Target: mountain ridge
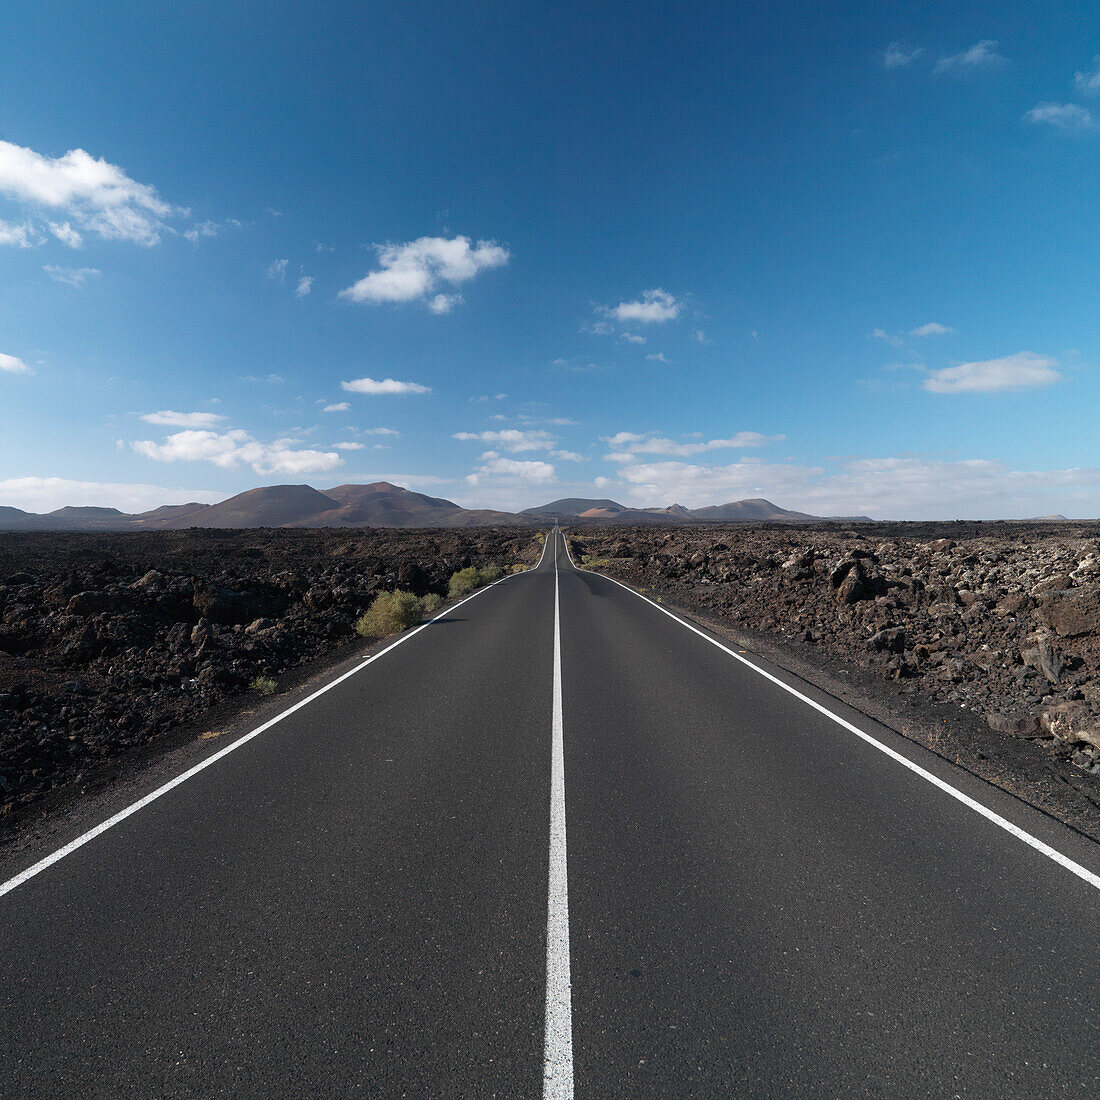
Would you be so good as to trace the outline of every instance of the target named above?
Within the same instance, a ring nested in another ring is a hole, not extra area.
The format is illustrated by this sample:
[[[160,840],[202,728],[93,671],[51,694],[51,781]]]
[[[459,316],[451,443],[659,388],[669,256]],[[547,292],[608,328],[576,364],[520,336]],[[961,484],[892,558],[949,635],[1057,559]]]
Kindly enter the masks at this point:
[[[9,506],[0,506],[0,531],[130,531],[175,530],[195,527],[221,529],[268,527],[306,528],[449,527],[535,525],[556,517],[588,523],[655,524],[717,521],[813,523],[827,518],[784,509],[761,497],[691,510],[679,504],[652,508],[632,508],[607,498],[563,498],[516,513],[485,509],[467,509],[446,498],[428,496],[386,481],[370,483],[348,483],[319,491],[306,483],[260,486],[211,504],[191,503],[163,506],[133,515],[108,507],[67,506],[40,515]],[[868,517],[832,517],[852,522],[869,521]]]

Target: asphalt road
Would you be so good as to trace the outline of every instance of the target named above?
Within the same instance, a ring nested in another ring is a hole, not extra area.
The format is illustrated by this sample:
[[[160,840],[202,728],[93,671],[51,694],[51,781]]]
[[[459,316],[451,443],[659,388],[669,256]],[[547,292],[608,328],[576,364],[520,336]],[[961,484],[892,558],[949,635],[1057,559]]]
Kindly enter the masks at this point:
[[[555,533],[538,568],[491,586],[80,846],[7,888],[0,898],[0,1096],[690,1097],[822,1095],[1031,1097],[1100,1094],[1100,863],[1095,845],[750,656],[768,676],[613,581],[574,568]],[[812,702],[870,735],[861,738]],[[26,868],[51,851],[25,853]]]

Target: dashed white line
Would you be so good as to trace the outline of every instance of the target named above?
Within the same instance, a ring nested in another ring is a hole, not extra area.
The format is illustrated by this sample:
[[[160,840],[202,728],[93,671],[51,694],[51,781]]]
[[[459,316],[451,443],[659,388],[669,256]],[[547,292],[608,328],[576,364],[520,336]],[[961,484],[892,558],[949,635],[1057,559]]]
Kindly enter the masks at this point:
[[[600,573],[599,575],[641,599],[763,677],[902,765],[994,824],[1058,864],[1093,887],[1100,890],[1100,876],[1091,871],[927,770],[897,751],[878,740],[774,675],[766,671],[690,623],[613,577]],[[566,552],[571,564],[576,568],[565,539]]]
[[[559,582],[555,546],[555,589],[551,793],[547,938],[547,969],[543,1092],[544,1100],[573,1100],[573,1071],[566,831],[562,699]]]

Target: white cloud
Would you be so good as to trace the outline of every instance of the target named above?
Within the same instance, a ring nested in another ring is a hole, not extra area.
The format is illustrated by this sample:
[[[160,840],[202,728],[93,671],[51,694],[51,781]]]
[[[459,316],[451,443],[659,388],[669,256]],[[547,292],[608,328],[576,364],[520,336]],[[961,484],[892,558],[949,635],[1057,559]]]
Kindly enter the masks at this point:
[[[441,283],[454,285],[468,281],[483,271],[504,266],[511,256],[508,250],[492,241],[480,241],[472,248],[470,238],[460,236],[455,238],[423,237],[409,243],[378,246],[378,268],[341,292],[340,297],[352,301],[372,304],[399,303],[430,299],[429,306],[435,313],[446,313],[462,300],[459,295],[435,294]]]
[[[994,69],[1007,64],[1007,59],[998,53],[999,42],[995,40],[982,40],[961,53],[940,59],[934,67],[934,73],[944,73]]]
[[[783,507],[821,515],[866,514],[876,518],[943,519],[963,517],[989,519],[1064,512],[1073,515],[1100,515],[1100,469],[1018,470],[990,460],[945,461],[926,456],[849,459],[828,467],[752,461],[713,467],[677,462],[659,462],[623,467],[618,474],[631,488],[624,495],[624,503],[644,506],[677,501],[691,508],[751,497],[764,497]]]
[[[17,224],[0,220],[0,246],[10,246],[27,248],[39,242],[39,238],[29,223]]]
[[[620,339],[627,342],[638,345],[646,344],[646,337],[639,335],[625,332],[621,334]]]
[[[484,478],[503,479],[508,482],[539,483],[548,483],[556,480],[556,472],[554,466],[546,462],[517,460],[502,457],[491,451],[482,456],[484,463],[466,478],[467,484],[474,486],[482,485]]]
[[[890,70],[908,67],[926,51],[921,47],[909,47],[903,43],[894,41],[890,43],[882,53],[882,63],[885,69]]]
[[[266,271],[267,277],[282,284],[285,280],[285,276],[288,260],[284,258],[275,260]]]
[[[552,449],[558,438],[542,430],[503,429],[495,431],[484,431],[475,433],[467,432],[456,433],[452,438],[462,441],[478,441],[500,446],[514,453],[535,450],[547,450]]]
[[[889,333],[881,328],[876,328],[869,334],[869,338],[882,340],[895,347],[901,346],[903,341],[898,337]]]
[[[321,410],[325,413],[333,413],[349,411],[351,407],[349,402],[344,401],[327,405]]]
[[[606,335],[613,335],[615,331],[614,327],[610,322],[604,321],[593,321],[582,324],[580,331],[583,334]]]
[[[71,150],[58,159],[43,156],[30,149],[0,140],[0,193],[32,206],[58,211],[81,228],[104,239],[128,241],[148,246],[157,244],[166,219],[187,212],[164,201],[154,187],[134,181],[119,167],[79,149]],[[68,243],[72,243],[79,234],[66,222],[51,230]]]
[[[188,230],[182,235],[187,239],[196,245],[201,238],[212,238],[217,236],[221,228],[220,224],[214,221],[208,220],[194,225]]]
[[[599,476],[594,479],[593,484],[596,489],[603,489],[613,484],[610,478]]]
[[[949,394],[969,392],[1002,392],[1047,387],[1063,380],[1063,375],[1057,370],[1058,360],[1026,351],[1009,356],[985,361],[969,362],[946,368],[931,371],[923,384],[925,389],[933,393]]]
[[[231,218],[221,222],[209,220],[194,224],[191,229],[183,233],[184,238],[196,244],[202,239],[207,239],[217,237],[227,228],[241,229],[242,225],[240,220]]]
[[[1066,132],[1081,132],[1095,128],[1096,122],[1090,110],[1077,104],[1044,102],[1037,105],[1026,112],[1023,117],[1025,121],[1035,124],[1045,124]]]
[[[671,365],[671,361],[662,352],[646,354],[646,360],[656,362],[667,365]]]
[[[930,322],[909,331],[909,335],[920,337],[951,334],[955,331],[954,329],[936,322]]]
[[[67,246],[74,249],[82,247],[83,239],[80,233],[72,227],[67,220],[65,223],[48,222],[47,226],[51,234],[57,239]]]
[[[0,372],[13,373],[29,373],[29,368],[22,360],[14,356],[0,353]]]
[[[311,291],[315,278],[311,276],[303,276],[299,278],[296,288],[295,293],[299,298],[307,297]]]
[[[1081,92],[1094,93],[1100,92],[1100,55],[1094,57],[1092,70],[1087,72],[1076,72],[1074,79],[1075,85]]]
[[[218,423],[227,419],[224,415],[205,412],[197,412],[183,413],[170,410],[160,410],[152,413],[142,414],[140,418],[144,421],[151,424],[189,428],[210,428],[217,427]]]
[[[81,287],[88,278],[100,276],[101,272],[95,268],[76,268],[53,265],[44,265],[43,270],[54,280],[77,288]]]
[[[386,427],[378,427],[363,430],[360,434],[367,435],[395,437],[400,437],[401,433],[399,431]]]
[[[692,332],[691,337],[694,341],[703,345],[707,345],[711,343],[703,330],[698,329]],[[756,333],[753,331],[753,338],[756,339]]]
[[[215,503],[225,497],[225,492],[161,487],[147,484],[101,483],[56,478],[27,477],[0,480],[0,504],[38,513],[48,512],[64,506],[83,506],[114,507],[129,513],[148,511],[163,505],[190,503]]]
[[[271,443],[259,442],[244,430],[233,430],[222,433],[205,430],[186,430],[170,435],[162,445],[149,440],[132,442],[131,447],[136,453],[160,462],[191,461],[208,461],[222,468],[233,468],[244,462],[259,474],[299,474],[325,472],[343,465],[343,460],[338,453],[295,448],[293,439],[278,439]]]
[[[660,288],[644,291],[640,299],[632,301],[624,301],[613,307],[603,307],[602,312],[620,322],[657,323],[677,319],[683,308],[683,302]]]
[[[654,433],[641,434],[628,432],[621,432],[608,438],[607,442],[614,450],[605,457],[616,462],[631,462],[639,454],[673,455],[683,457],[721,449],[739,449],[760,447],[775,442],[783,441],[786,437],[782,434],[771,436],[749,431],[742,431],[729,438],[709,440],[691,443],[681,443]]]
[[[390,378],[375,380],[367,377],[341,382],[341,388],[348,392],[372,395],[397,395],[426,394],[431,392],[431,388],[415,382],[407,381],[400,381]]]
[[[459,294],[451,294],[449,295],[440,293],[431,298],[428,303],[429,308],[432,313],[439,315],[444,315],[450,313],[456,306],[464,303],[464,298]]]
[[[358,442],[341,442],[332,445],[335,449],[348,451],[351,450],[361,450],[365,449],[365,444]]]
[[[555,459],[560,461],[581,462],[586,461],[586,457],[576,452],[565,450],[552,450],[549,455]]]

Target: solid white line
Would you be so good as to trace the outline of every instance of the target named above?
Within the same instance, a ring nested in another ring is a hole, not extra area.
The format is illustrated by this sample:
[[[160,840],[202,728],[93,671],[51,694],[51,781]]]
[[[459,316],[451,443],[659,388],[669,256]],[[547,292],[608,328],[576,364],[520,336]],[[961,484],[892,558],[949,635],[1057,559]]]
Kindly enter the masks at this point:
[[[1100,890],[1100,876],[1084,867],[885,744],[865,732],[772,674],[759,667],[701,630],[625,584],[601,572],[601,576],[641,599],[760,675],[910,770],[1002,829],[1052,860],[1093,887]],[[570,554],[567,539],[565,544],[570,563],[576,567]]]
[[[568,901],[562,702],[559,584],[555,549],[555,604],[554,637],[551,798],[549,861],[549,891],[547,933],[547,970],[543,1094],[544,1100],[570,1100],[573,1096],[573,1074]]]
[[[360,671],[445,616],[488,589],[512,577],[508,576],[478,590],[431,620],[404,634],[388,646],[292,706],[114,815],[0,885],[0,896],[5,895],[178,786],[234,751]]]

